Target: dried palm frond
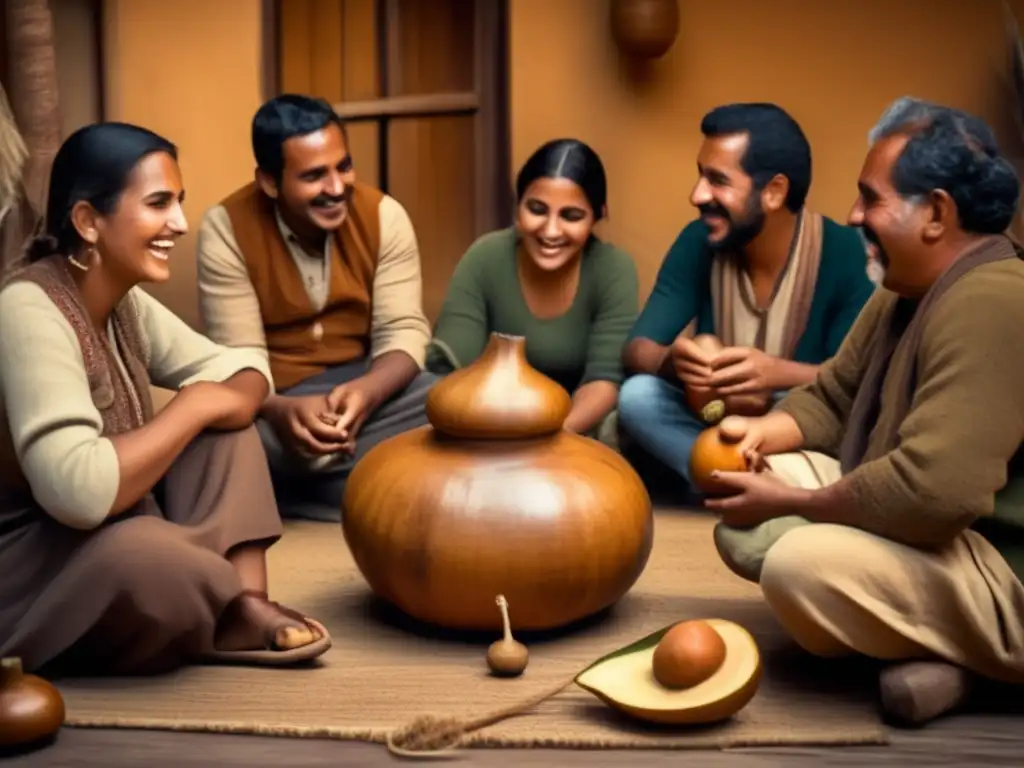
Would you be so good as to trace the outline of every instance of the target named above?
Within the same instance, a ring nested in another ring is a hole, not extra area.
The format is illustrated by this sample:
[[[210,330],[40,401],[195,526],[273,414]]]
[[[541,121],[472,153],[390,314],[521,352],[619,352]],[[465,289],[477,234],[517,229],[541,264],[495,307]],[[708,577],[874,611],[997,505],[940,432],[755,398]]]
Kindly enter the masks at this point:
[[[28,155],[28,150],[15,119],[2,84],[0,82],[0,221],[2,221],[6,212],[12,209],[22,193],[22,175]]]

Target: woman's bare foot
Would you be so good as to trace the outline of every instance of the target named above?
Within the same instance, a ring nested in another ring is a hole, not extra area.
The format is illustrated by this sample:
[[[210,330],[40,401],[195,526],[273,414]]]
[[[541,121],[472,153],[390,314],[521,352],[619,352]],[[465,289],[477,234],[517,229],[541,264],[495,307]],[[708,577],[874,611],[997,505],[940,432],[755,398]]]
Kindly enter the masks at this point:
[[[218,651],[268,650],[290,650],[314,643],[322,637],[321,631],[309,624],[300,614],[268,599],[264,593],[246,590],[228,606],[221,618],[214,644]]]

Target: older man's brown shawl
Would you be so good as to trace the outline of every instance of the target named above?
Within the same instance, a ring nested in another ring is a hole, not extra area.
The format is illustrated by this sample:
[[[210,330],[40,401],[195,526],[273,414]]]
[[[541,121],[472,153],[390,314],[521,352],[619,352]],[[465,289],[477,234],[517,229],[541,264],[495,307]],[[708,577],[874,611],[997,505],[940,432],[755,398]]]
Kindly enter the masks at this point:
[[[878,325],[868,349],[869,362],[857,391],[840,448],[841,473],[848,473],[864,462],[875,459],[897,448],[899,441],[899,429],[910,410],[917,384],[916,362],[930,308],[961,278],[977,266],[1010,258],[1024,258],[1024,251],[1005,235],[987,237],[955,261],[920,300],[901,299],[895,302],[888,318]],[[875,423],[880,413],[880,401],[883,384],[889,376],[896,377],[898,402],[887,413],[886,420]]]

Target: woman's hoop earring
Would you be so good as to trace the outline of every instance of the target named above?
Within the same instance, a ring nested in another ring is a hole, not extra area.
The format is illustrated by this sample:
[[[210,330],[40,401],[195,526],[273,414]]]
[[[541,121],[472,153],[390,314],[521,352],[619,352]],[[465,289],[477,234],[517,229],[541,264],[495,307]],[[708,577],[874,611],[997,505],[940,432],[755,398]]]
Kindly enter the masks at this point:
[[[67,258],[70,263],[81,271],[88,271],[89,265],[81,262],[71,253]],[[95,246],[90,246],[87,250],[87,254],[90,259],[95,250]]]

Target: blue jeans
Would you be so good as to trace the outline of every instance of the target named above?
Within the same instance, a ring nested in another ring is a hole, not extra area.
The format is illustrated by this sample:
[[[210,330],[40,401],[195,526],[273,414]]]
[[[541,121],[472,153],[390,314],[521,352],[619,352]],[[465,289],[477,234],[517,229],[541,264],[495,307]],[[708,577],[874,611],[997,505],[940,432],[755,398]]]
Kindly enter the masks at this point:
[[[646,374],[637,374],[627,379],[621,386],[618,401],[619,425],[640,448],[690,482],[689,462],[693,445],[697,437],[707,426],[688,409],[682,389],[657,376]]]
[[[620,389],[617,409],[620,428],[647,453],[685,479],[690,486],[691,492],[698,493],[692,486],[689,465],[692,448],[699,434],[709,427],[690,411],[683,389],[659,377],[648,374],[638,374],[626,379]],[[779,390],[772,393],[772,407],[785,397],[787,390]]]

